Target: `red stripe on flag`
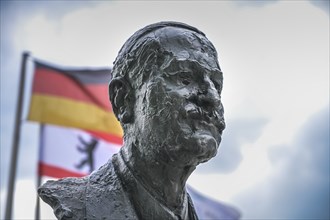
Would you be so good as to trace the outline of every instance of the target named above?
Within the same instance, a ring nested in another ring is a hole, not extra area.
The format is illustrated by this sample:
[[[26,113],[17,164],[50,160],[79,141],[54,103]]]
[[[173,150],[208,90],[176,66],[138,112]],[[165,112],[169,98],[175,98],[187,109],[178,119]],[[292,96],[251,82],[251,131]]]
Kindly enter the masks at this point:
[[[56,178],[73,177],[82,177],[88,175],[86,174],[85,174],[74,172],[58,167],[43,163],[44,162],[39,162],[39,175],[42,176],[47,176]]]
[[[108,142],[120,145],[120,146],[123,145],[123,138],[109,133],[101,132],[90,130],[84,130],[97,138],[100,138]]]
[[[34,81],[32,89],[33,93],[54,95],[71,99],[84,102],[91,103],[101,107],[109,112],[111,109],[110,104],[107,93],[108,88],[107,83],[96,85],[90,85],[82,84],[70,77],[60,72],[58,72],[52,69],[48,69],[43,67],[38,67],[35,71]]]
[[[112,111],[112,107],[110,102],[108,90],[108,82],[105,82],[105,84],[85,84],[86,89],[103,104],[106,108],[106,110],[111,111]]]

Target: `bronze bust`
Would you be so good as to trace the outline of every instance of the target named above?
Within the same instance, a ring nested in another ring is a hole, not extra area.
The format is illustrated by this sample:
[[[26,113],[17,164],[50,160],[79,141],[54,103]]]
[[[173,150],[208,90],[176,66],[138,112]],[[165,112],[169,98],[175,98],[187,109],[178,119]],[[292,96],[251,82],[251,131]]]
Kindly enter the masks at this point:
[[[41,198],[53,208],[57,219],[198,219],[193,204],[185,187],[186,181],[198,164],[207,161],[216,155],[221,139],[222,132],[225,127],[221,94],[223,77],[218,61],[217,53],[213,45],[202,32],[195,28],[185,24],[176,22],[159,22],[145,27],[133,34],[122,47],[114,63],[113,70],[113,77],[109,85],[109,92],[113,110],[124,130],[124,144],[119,153],[115,155],[102,167],[88,176],[81,178],[67,178],[56,181],[49,181],[39,188],[38,192]]]

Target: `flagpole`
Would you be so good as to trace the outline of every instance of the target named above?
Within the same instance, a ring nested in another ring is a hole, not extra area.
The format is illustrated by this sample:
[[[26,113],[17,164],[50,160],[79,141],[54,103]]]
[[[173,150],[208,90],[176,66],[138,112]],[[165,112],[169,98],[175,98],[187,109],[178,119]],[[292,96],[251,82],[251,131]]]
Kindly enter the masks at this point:
[[[5,215],[5,219],[12,219],[12,211],[13,199],[15,183],[16,172],[18,153],[19,149],[20,131],[20,124],[22,116],[23,96],[25,82],[25,78],[28,56],[29,58],[29,52],[24,52],[22,56],[21,71],[20,76],[18,96],[17,101],[15,121],[13,139],[12,151],[10,164],[10,168],[8,184],[8,188]]]
[[[38,161],[38,165],[37,172],[38,170],[37,177],[37,189],[40,186],[41,182],[41,172],[39,164],[41,157],[43,144],[43,140],[44,124],[40,124],[39,133],[39,148]],[[39,220],[40,218],[40,199],[37,193],[36,198],[36,203],[35,216],[35,220]]]

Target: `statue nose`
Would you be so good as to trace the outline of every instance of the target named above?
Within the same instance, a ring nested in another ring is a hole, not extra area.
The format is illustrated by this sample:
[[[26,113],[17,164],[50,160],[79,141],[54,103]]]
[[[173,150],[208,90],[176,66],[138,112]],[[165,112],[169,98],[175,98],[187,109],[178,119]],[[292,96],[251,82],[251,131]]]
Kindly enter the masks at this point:
[[[204,106],[217,107],[221,104],[220,96],[213,82],[207,77],[205,77],[203,84],[202,84],[198,93],[198,96],[199,104]]]

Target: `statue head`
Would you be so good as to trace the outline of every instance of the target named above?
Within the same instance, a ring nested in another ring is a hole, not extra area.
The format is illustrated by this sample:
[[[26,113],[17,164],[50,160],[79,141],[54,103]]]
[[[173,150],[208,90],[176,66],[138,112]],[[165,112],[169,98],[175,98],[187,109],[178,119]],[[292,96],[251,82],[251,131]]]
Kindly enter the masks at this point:
[[[178,167],[195,166],[210,159],[216,155],[221,139],[222,132],[225,127],[221,97],[223,77],[218,61],[217,53],[213,45],[202,32],[195,28],[185,24],[176,22],[160,22],[145,27],[133,34],[122,47],[114,63],[113,70],[113,77],[109,85],[109,92],[113,110],[124,130],[124,137],[125,147],[130,146],[131,154],[138,154],[143,158],[155,162],[164,162]]]

